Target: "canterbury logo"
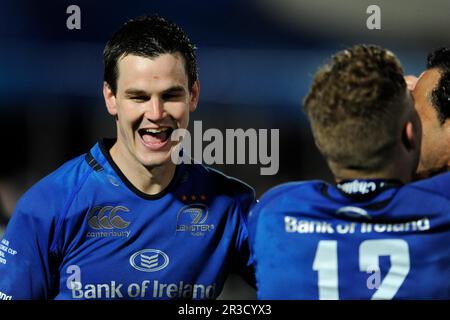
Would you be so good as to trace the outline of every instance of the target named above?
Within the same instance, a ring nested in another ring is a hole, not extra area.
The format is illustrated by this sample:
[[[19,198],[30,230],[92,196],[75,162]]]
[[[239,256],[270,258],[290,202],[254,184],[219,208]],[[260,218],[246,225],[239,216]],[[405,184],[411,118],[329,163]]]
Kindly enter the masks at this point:
[[[115,206],[117,207],[109,206],[100,207],[102,206],[96,206],[89,212],[87,220],[90,227],[97,230],[102,229],[123,229],[127,227],[131,223],[122,219],[118,214],[118,213],[122,211],[127,212],[131,211],[129,209],[123,206]]]

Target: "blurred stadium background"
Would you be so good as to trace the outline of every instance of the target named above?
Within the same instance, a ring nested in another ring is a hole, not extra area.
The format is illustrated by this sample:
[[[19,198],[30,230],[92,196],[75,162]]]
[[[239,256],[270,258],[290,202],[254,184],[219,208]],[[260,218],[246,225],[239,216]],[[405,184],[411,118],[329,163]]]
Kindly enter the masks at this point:
[[[235,128],[280,129],[280,170],[276,176],[259,176],[260,165],[217,165],[218,169],[240,178],[255,187],[258,196],[271,187],[290,180],[317,179],[331,180],[331,176],[313,143],[307,122],[301,111],[301,103],[316,69],[334,52],[356,43],[375,43],[389,48],[399,56],[407,73],[419,75],[424,67],[426,54],[435,47],[449,45],[450,1],[446,0],[352,0],[275,0],[240,0],[188,1],[182,0],[102,1],[72,0],[46,1],[2,0],[0,4],[0,125],[2,144],[0,180],[0,236],[20,195],[33,184],[66,161],[86,151],[101,137],[115,135],[113,119],[106,113],[102,96],[102,50],[108,38],[124,22],[143,13],[159,13],[182,26],[197,46],[202,89],[199,107],[190,120],[203,120],[203,128]],[[237,278],[231,277],[221,298],[240,299],[254,298],[254,291]],[[81,30],[67,30],[66,25],[66,8],[73,3],[81,7]],[[381,30],[367,30],[367,7],[374,3],[381,8]]]

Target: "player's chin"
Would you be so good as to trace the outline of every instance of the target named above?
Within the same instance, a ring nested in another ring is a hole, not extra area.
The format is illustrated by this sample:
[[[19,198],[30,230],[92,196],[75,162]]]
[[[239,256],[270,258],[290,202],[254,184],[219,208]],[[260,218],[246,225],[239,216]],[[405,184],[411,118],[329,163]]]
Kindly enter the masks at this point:
[[[149,152],[145,152],[145,154],[141,154],[140,159],[141,164],[147,168],[152,169],[150,168],[159,167],[165,165],[169,165],[173,163],[171,155],[171,148],[166,149],[168,150],[164,150]]]

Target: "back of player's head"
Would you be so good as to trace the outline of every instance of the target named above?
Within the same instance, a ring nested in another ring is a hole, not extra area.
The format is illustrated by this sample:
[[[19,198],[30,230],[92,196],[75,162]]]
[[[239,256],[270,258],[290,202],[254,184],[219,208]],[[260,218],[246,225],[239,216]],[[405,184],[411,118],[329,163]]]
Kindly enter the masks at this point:
[[[342,168],[357,170],[375,171],[381,169],[394,155],[395,149],[401,136],[402,126],[401,119],[407,104],[406,96],[407,92],[402,68],[398,59],[389,51],[375,45],[356,45],[334,55],[329,63],[319,69],[314,78],[311,88],[304,100],[304,108],[309,118],[316,143],[322,153],[328,160]]]
[[[450,116],[450,48],[443,47],[436,50],[429,54],[427,60],[427,69],[432,69],[437,68],[441,75],[440,79],[437,85],[432,92],[431,99],[432,105],[436,108],[440,122],[443,124]]]
[[[103,55],[104,65],[104,80],[109,86],[115,95],[117,91],[118,67],[118,60],[125,55],[130,54],[150,58],[154,58],[167,53],[180,53],[184,59],[189,88],[191,89],[198,76],[195,46],[190,40],[184,31],[176,24],[167,20],[159,15],[154,14],[152,15],[145,15],[129,21],[122,26],[111,38],[107,43],[104,49]]]

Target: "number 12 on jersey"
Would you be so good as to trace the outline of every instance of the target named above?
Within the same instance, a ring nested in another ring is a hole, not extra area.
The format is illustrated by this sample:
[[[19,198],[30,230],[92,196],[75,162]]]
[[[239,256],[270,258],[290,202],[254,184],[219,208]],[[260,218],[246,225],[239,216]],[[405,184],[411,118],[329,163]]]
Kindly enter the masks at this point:
[[[379,256],[389,256],[391,261],[391,267],[371,299],[393,299],[409,272],[410,268],[410,262],[409,247],[406,241],[399,239],[384,239],[380,240],[367,240],[360,243],[359,250],[359,269],[362,273],[368,270],[380,270],[379,261]],[[338,259],[337,241],[331,240],[321,240],[318,244],[312,268],[313,270],[318,272],[318,281],[319,299],[324,300],[339,300]]]

